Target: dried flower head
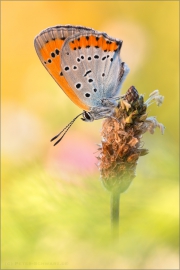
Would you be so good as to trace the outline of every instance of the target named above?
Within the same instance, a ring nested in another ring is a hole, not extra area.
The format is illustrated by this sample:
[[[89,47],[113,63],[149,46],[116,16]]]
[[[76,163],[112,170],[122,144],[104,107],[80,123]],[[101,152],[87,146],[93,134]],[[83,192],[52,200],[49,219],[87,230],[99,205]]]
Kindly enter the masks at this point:
[[[156,90],[150,95],[149,99],[145,102],[143,96],[138,94],[138,93],[134,86],[131,86],[125,95],[121,98],[119,103],[114,112],[113,116],[104,120],[101,133],[102,137],[101,145],[100,143],[99,146],[100,153],[98,157],[98,165],[101,175],[101,179],[105,187],[110,191],[124,192],[128,187],[134,178],[137,164],[139,157],[147,154],[149,150],[142,148],[142,135],[148,130],[152,135],[156,127],[160,128],[162,135],[164,132],[164,125],[158,122],[155,117],[147,117],[147,107],[154,102],[159,106],[163,101],[163,97],[160,95],[158,90]]]

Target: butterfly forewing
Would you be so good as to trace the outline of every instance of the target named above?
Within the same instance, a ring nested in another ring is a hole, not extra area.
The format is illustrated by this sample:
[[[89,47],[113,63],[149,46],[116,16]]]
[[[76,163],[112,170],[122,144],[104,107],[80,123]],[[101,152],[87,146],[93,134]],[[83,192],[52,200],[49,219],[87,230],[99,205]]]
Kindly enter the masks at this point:
[[[59,26],[48,28],[40,33],[35,39],[34,43],[36,51],[42,63],[55,80],[60,86],[62,89],[74,103],[82,109],[86,110],[90,109],[88,105],[82,102],[79,98],[75,92],[70,86],[68,82],[64,76],[63,77],[63,73],[61,69],[61,51],[64,43],[67,38],[80,32],[80,31],[84,31],[88,32],[93,30],[89,28],[79,27],[74,27],[69,25],[67,26]]]

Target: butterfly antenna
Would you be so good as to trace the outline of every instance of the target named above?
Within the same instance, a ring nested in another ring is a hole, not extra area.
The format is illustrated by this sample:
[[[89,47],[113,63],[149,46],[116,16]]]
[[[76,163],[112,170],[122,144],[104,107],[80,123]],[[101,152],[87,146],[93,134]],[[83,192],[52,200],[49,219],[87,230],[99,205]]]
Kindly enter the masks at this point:
[[[60,138],[54,145],[54,146],[58,144],[62,139],[70,128],[77,118],[83,114],[84,113],[82,113],[78,115],[65,127],[60,133],[53,137],[50,141],[54,141],[56,139],[64,132],[64,133]]]

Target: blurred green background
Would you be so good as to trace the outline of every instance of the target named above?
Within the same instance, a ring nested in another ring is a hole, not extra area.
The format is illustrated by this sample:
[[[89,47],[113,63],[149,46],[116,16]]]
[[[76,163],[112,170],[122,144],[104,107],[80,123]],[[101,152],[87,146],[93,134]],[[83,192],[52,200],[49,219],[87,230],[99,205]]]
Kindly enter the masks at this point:
[[[2,97],[2,248],[1,268],[6,269],[178,269],[179,237],[178,231],[179,225],[178,215],[179,211],[178,155],[179,123],[178,91],[179,83],[179,1],[33,1],[1,1],[1,24],[2,42],[1,47],[2,71],[1,75]],[[132,84],[138,89],[139,93],[144,94],[146,99],[153,90],[158,89],[165,98],[162,108],[152,105],[149,109],[149,116],[156,115],[158,120],[166,126],[165,136],[161,135],[158,129],[154,135],[146,134],[143,138],[144,146],[151,152],[146,156],[140,158],[137,169],[137,175],[127,192],[121,196],[120,242],[111,243],[109,208],[109,194],[103,187],[99,179],[99,174],[96,164],[96,143],[100,142],[101,121],[86,123],[78,120],[59,145],[53,147],[49,140],[55,135],[81,111],[74,105],[61,90],[44,68],[37,57],[33,44],[34,37],[43,29],[58,24],[82,25],[106,32],[111,36],[124,40],[121,52],[122,60],[128,64],[131,70],[122,88],[124,94]]]

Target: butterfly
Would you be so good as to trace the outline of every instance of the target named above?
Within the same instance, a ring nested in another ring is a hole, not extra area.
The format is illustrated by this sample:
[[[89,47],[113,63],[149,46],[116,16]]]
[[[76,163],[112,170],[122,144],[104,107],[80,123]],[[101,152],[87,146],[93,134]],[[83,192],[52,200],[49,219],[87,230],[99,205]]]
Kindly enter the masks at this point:
[[[81,26],[64,25],[58,25],[46,29],[39,33],[35,38],[34,43],[35,49],[40,60],[44,66],[65,93],[83,112],[76,117],[56,136],[52,140],[56,139],[64,131],[64,135],[55,143],[55,145],[59,142],[76,119],[81,115],[83,121],[90,122],[99,119],[113,116],[114,109],[117,105],[117,101],[119,98],[120,89],[125,78],[129,71],[129,69],[125,62],[122,62],[120,58],[120,52],[123,41],[109,36],[105,33],[94,30],[94,29]]]

